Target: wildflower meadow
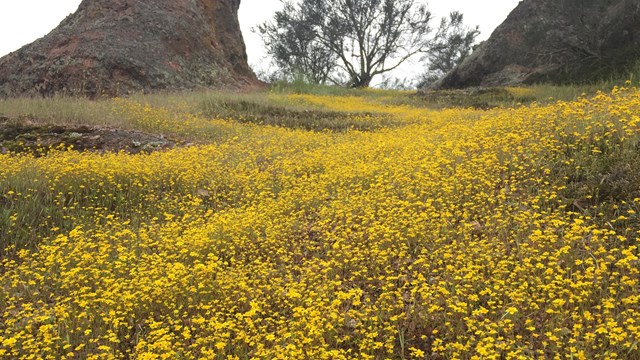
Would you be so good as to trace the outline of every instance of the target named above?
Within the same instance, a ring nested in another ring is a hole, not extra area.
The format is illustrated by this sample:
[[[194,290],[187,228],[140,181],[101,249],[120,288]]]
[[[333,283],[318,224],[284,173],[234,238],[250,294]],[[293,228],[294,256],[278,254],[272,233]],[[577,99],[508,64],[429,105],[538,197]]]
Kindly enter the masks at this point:
[[[110,100],[101,103],[120,124],[181,139],[173,149],[138,153],[75,150],[72,146],[60,146],[37,152],[8,152],[0,155],[0,358],[18,359],[640,359],[640,252],[640,90],[627,86],[563,101],[553,100],[488,108],[428,108],[417,100],[397,101],[408,94],[367,91],[345,94],[270,93],[264,102],[273,106],[295,106],[301,126],[263,123],[258,116],[213,116],[206,109],[135,98]],[[305,123],[305,114],[315,114],[329,125],[318,128]],[[506,89],[522,95],[528,89]]]

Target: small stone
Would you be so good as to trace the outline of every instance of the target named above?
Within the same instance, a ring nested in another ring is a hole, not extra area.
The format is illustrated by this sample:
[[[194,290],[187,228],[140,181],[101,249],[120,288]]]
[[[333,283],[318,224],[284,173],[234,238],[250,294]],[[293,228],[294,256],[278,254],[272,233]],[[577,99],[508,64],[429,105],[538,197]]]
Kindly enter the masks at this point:
[[[198,197],[206,198],[210,197],[210,192],[208,190],[202,189],[198,189],[196,193]]]
[[[82,138],[82,134],[76,132],[72,132],[68,134],[68,137],[71,139],[77,139]]]

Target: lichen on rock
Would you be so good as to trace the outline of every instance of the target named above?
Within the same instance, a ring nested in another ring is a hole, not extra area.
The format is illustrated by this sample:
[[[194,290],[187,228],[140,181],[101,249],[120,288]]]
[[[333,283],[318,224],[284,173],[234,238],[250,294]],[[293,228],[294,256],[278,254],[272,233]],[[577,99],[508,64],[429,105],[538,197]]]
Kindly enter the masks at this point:
[[[237,17],[240,0],[83,0],[76,12],[70,15],[46,36],[0,59],[0,97],[74,95],[94,97],[124,95],[132,92],[207,88],[256,86],[259,82],[247,64],[247,56]]]
[[[503,23],[461,64],[432,87],[437,88],[461,88],[475,86],[500,86],[539,82],[568,83],[593,81],[623,72],[640,59],[640,2],[636,0],[524,0],[514,9]]]

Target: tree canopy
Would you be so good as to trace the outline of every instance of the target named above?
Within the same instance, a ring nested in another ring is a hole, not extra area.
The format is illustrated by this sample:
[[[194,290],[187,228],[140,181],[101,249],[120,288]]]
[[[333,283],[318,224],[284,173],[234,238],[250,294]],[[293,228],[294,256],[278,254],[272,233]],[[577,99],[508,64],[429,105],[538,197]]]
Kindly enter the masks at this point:
[[[257,29],[266,44],[267,50],[281,70],[293,76],[302,73],[306,80],[319,83],[342,82],[340,75],[346,76],[346,84],[353,87],[368,87],[375,76],[394,70],[409,59],[419,54],[424,55],[439,45],[437,37],[441,35],[439,30],[434,35],[431,27],[432,15],[425,5],[413,0],[302,0],[295,3],[290,0],[283,0],[283,9],[277,12],[273,20],[259,25]]]
[[[463,14],[456,11],[452,11],[448,18],[443,18],[437,31],[429,52],[425,56],[423,60],[427,60],[427,70],[421,77],[418,82],[418,87],[422,87],[426,86],[440,78],[459,64],[472,52],[474,43],[479,33],[478,27],[472,28],[466,27],[463,23]]]

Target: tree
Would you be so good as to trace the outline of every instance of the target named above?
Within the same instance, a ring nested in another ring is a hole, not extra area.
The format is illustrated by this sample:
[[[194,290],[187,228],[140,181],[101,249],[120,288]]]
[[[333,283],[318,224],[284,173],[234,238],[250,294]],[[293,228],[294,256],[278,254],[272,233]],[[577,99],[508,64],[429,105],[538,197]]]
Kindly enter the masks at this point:
[[[283,7],[281,11],[276,12],[273,22],[267,22],[258,26],[257,30],[261,35],[266,46],[268,54],[272,56],[273,61],[278,68],[277,76],[286,80],[301,79],[308,82],[319,84],[325,84],[330,80],[329,76],[336,67],[337,56],[328,48],[318,41],[313,18],[317,16],[311,9],[295,5],[290,1],[283,1]]]
[[[432,30],[429,25],[432,17],[425,5],[419,4],[414,0],[301,0],[296,6],[289,0],[283,0],[284,9],[277,12],[273,22],[266,22],[258,27],[258,31],[262,36],[268,51],[274,58],[276,64],[291,71],[303,71],[308,79],[315,82],[333,81],[337,68],[348,76],[348,85],[354,87],[368,87],[375,76],[394,70],[407,60],[418,54],[429,51],[434,41],[429,35]]]
[[[427,70],[420,78],[418,82],[418,88],[424,87],[434,82],[439,79],[462,62],[472,51],[476,39],[480,32],[477,26],[474,28],[468,28],[463,23],[463,14],[455,11],[450,13],[449,17],[442,19],[430,51],[423,60],[427,60],[428,65]]]

